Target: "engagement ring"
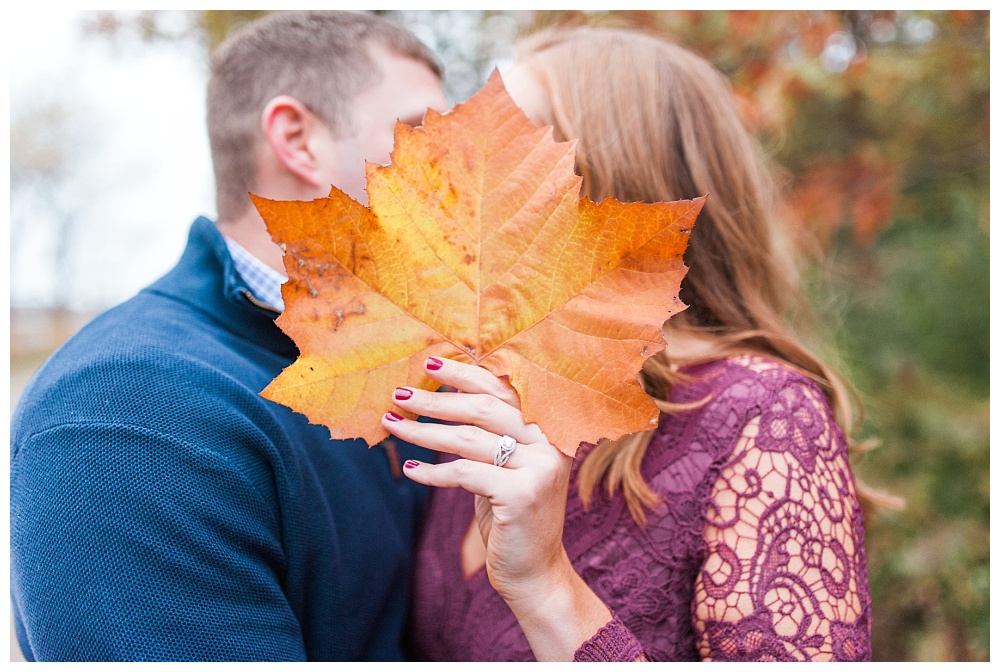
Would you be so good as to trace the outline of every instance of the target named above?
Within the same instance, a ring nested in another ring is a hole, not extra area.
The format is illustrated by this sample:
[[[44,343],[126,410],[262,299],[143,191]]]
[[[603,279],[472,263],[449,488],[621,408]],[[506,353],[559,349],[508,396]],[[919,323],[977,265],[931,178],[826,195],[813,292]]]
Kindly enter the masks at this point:
[[[515,439],[507,435],[503,435],[499,441],[498,447],[494,454],[493,462],[495,466],[502,467],[506,464],[510,456],[514,451],[517,445]]]

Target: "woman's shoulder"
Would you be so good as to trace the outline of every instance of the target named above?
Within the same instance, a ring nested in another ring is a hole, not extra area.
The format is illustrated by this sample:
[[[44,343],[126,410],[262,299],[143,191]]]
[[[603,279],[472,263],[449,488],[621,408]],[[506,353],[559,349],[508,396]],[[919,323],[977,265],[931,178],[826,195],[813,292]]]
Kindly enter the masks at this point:
[[[777,448],[793,443],[819,439],[822,435],[839,434],[828,400],[819,385],[798,369],[776,359],[758,355],[738,355],[683,367],[680,371],[685,378],[672,387],[670,400],[679,410],[661,414],[659,426],[651,442],[648,456],[654,471],[677,459],[688,460],[700,454],[706,464],[725,460],[749,425],[755,425],[768,436],[777,439],[771,443]]]
[[[706,408],[718,404],[729,405],[742,403],[752,408],[765,404],[777,398],[790,398],[807,392],[825,399],[822,389],[807,374],[787,363],[774,358],[756,354],[741,354],[686,366],[680,369],[683,378],[672,389],[671,402],[681,404],[691,404],[702,400]]]

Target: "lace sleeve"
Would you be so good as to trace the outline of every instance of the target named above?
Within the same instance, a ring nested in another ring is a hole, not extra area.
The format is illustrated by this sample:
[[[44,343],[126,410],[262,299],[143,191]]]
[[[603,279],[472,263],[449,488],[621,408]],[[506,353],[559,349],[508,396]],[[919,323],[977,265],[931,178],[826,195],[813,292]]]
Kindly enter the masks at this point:
[[[701,658],[717,660],[870,660],[869,598],[865,561],[863,521],[847,459],[846,444],[824,397],[815,386],[801,382],[787,385],[746,424],[730,457],[721,467],[710,495],[704,532],[708,552],[695,586],[694,621]]]
[[[581,645],[574,654],[573,662],[648,662],[648,658],[642,648],[641,644],[631,631],[622,623],[618,617],[613,615],[612,620],[606,624],[586,642]]]

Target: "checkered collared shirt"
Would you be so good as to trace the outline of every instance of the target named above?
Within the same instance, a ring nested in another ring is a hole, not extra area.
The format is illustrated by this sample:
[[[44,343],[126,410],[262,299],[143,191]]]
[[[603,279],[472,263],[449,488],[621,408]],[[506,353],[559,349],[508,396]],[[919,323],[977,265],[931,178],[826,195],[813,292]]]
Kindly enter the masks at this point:
[[[273,307],[282,312],[284,307],[281,293],[281,285],[288,279],[285,275],[278,272],[265,264],[237,243],[226,236],[224,239],[237,271],[247,283],[249,289],[257,300]]]

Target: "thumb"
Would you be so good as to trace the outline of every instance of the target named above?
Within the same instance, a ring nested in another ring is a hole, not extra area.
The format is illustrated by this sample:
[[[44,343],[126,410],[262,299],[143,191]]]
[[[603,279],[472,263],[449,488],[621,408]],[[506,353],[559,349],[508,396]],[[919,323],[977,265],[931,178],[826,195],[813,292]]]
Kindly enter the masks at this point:
[[[475,501],[475,512],[477,525],[484,544],[488,546],[488,542],[492,527],[493,515],[492,506],[488,498],[476,494]]]

